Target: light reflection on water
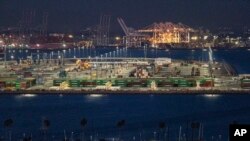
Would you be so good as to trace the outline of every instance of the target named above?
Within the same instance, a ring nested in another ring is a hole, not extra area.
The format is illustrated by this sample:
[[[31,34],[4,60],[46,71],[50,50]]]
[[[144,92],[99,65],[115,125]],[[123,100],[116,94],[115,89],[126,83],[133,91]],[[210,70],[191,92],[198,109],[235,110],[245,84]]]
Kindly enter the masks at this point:
[[[90,98],[99,98],[105,96],[102,94],[92,94],[88,95]]]
[[[196,120],[197,121],[201,121],[206,127],[206,137],[208,138],[218,132],[224,136],[227,136],[227,130],[228,124],[235,120],[239,122],[250,123],[249,118],[250,114],[249,109],[249,96],[229,96],[212,94],[204,95],[191,95],[187,96],[181,95],[103,95],[99,94],[79,95],[63,95],[63,97],[56,95],[39,95],[27,94],[29,95],[9,96],[2,96],[0,100],[0,110],[2,114],[0,116],[0,121],[10,117],[15,120],[15,124],[13,128],[13,133],[19,135],[25,132],[39,136],[39,131],[41,119],[43,117],[47,117],[51,122],[50,133],[57,134],[62,137],[63,133],[63,128],[76,133],[80,127],[79,121],[82,117],[86,117],[91,124],[87,125],[86,130],[87,134],[92,133],[92,128],[106,136],[110,136],[118,134],[115,127],[117,121],[124,119],[126,120],[124,135],[131,136],[137,134],[137,129],[144,130],[148,136],[156,129],[159,121],[165,121],[171,128],[171,133],[178,132],[178,128],[181,124],[184,128],[188,121]],[[4,130],[0,128],[0,133],[4,133]],[[24,125],[28,125],[27,129]]]
[[[218,94],[206,94],[204,95],[206,98],[213,99],[220,97],[220,95]]]
[[[37,96],[36,94],[20,94],[22,95],[18,95],[15,97],[19,99],[26,98],[33,98]]]
[[[102,102],[100,103],[104,102],[103,99],[106,95],[102,94],[88,94],[90,95],[85,95],[84,97],[87,102]]]

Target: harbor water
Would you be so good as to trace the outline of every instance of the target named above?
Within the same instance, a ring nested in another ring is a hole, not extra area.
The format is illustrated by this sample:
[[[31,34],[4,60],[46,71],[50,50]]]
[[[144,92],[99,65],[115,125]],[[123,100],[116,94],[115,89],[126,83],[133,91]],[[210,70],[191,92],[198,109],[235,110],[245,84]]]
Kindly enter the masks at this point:
[[[0,122],[2,122],[0,129],[0,137],[4,138],[9,130],[11,130],[13,140],[21,139],[25,135],[32,135],[34,141],[40,139],[45,135],[42,131],[42,119],[47,119],[51,122],[46,134],[48,140],[61,140],[65,137],[72,139],[76,139],[80,138],[80,134],[84,132],[85,140],[92,140],[104,138],[121,138],[124,140],[165,140],[169,139],[169,141],[180,139],[182,140],[202,138],[213,141],[228,141],[228,128],[230,123],[250,123],[250,95],[158,95],[101,95],[97,94],[83,95],[35,95],[31,94],[19,96],[4,95],[0,96]],[[128,50],[112,48],[100,49],[93,50],[80,48],[79,51],[65,51],[64,56],[69,58],[80,57],[143,57],[170,57],[174,59],[193,59],[203,61],[208,60],[207,51],[201,50],[182,50],[128,49]],[[214,50],[214,60],[225,61],[232,65],[236,69],[238,73],[250,73],[250,66],[248,62],[250,58],[250,51],[243,49],[235,49],[231,50]],[[34,57],[38,55],[45,56],[52,53],[51,51],[21,50],[23,51],[15,50],[10,50],[8,54],[8,59],[15,59],[11,55],[21,58],[25,58],[33,53]],[[4,119],[12,118],[14,122],[10,129],[6,129],[3,125]],[[191,123],[198,122],[203,126],[199,129],[191,129]],[[87,124],[83,131],[81,127],[80,122],[83,117],[87,119]],[[121,120],[125,120],[124,127],[117,128],[117,122]],[[166,128],[160,129],[159,125],[160,121],[166,123]],[[53,57],[57,57],[62,51],[53,51]]]

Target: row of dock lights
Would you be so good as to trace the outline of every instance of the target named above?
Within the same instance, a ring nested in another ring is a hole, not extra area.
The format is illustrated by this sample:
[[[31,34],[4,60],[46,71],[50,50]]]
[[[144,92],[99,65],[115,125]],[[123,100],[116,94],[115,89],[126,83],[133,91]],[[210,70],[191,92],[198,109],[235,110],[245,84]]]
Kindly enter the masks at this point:
[[[109,58],[116,57],[127,57],[127,48],[116,48],[116,50],[108,52],[109,53],[102,54],[100,55],[102,59],[103,56],[107,57],[105,58],[111,57]]]
[[[30,51],[26,49],[18,49],[20,50],[10,49],[7,52],[7,53],[11,60],[15,59],[16,56],[17,60],[19,58],[27,58],[24,56],[31,56],[31,58],[35,58],[40,59],[41,56],[44,56],[41,58],[46,59],[55,59],[70,58],[72,55],[74,59],[75,58],[80,57],[78,58],[85,57],[91,57],[93,53],[92,54],[91,48],[80,47],[76,48],[73,48],[65,49],[61,51],[52,51],[48,53],[44,52],[41,52],[38,50],[35,52]],[[115,50],[102,54],[95,54],[96,58],[101,58],[101,60],[103,60],[105,56],[106,58],[119,57],[127,57],[127,48],[118,48],[118,46]]]
[[[8,49],[6,49],[5,53],[7,54],[4,56],[7,56],[5,57],[10,56],[11,61],[12,60],[15,59],[15,56],[19,56],[18,55],[20,56],[16,58],[20,58],[21,57],[22,59],[24,55],[27,55],[28,51],[29,50],[18,49],[20,50],[10,49],[6,50]]]

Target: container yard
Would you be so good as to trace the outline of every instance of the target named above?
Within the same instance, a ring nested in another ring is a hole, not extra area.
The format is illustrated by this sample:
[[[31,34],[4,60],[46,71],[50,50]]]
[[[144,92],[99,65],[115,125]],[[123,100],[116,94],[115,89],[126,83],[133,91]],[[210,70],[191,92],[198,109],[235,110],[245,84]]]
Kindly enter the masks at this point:
[[[218,91],[226,91],[235,90],[244,92],[250,88],[250,77],[248,74],[244,75],[237,75],[231,66],[223,62],[208,62],[185,60],[177,60],[169,58],[110,58],[105,58],[100,59],[82,58],[67,58],[43,60],[38,63],[29,59],[18,62],[12,61],[1,62],[0,88],[2,92],[18,92],[22,93],[29,92],[58,92],[62,93],[66,91],[82,93],[86,93],[97,92],[101,93],[114,92],[138,92],[142,93],[151,92],[179,92],[183,93],[203,91],[205,92]]]

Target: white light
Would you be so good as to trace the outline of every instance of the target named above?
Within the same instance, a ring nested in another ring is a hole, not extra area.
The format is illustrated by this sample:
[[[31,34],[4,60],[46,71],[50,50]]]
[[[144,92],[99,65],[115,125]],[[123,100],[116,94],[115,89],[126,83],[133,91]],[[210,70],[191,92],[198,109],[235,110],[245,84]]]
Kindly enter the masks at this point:
[[[208,38],[208,36],[204,36],[204,40],[207,40]]]
[[[191,36],[191,40],[197,40],[199,38],[197,36],[193,36],[192,38]]]
[[[37,95],[33,94],[25,94],[22,96],[27,97],[35,97]]]
[[[205,94],[205,97],[211,98],[215,98],[220,96],[217,94]]]
[[[114,40],[120,40],[120,37],[118,36],[114,38],[116,39]]]
[[[104,95],[100,94],[90,94],[90,97],[102,97]]]
[[[23,94],[17,97],[18,98],[29,98],[36,97],[36,95],[34,94]]]
[[[37,47],[40,47],[40,44],[36,44]]]

